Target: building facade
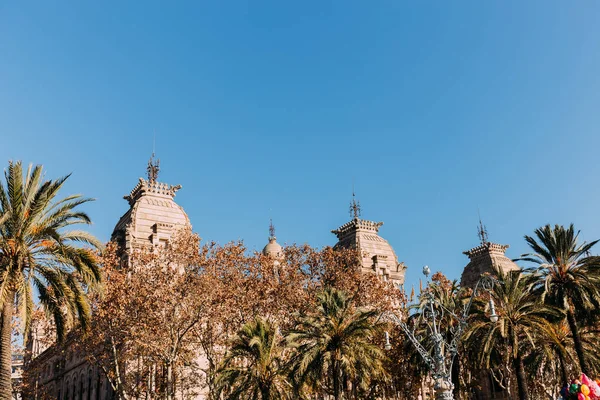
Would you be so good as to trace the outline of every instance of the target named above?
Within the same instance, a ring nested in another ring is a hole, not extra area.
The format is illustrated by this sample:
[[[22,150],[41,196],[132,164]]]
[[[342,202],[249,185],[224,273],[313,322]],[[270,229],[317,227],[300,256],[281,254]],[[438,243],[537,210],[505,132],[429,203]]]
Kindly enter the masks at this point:
[[[361,212],[360,206],[353,193],[353,198],[350,207],[351,220],[331,232],[337,236],[338,240],[334,248],[348,248],[357,249],[361,255],[361,271],[364,273],[373,273],[380,277],[385,281],[390,281],[396,286],[400,288],[404,285],[406,266],[403,262],[398,262],[398,258],[390,243],[379,235],[379,230],[383,223],[366,220],[360,218]]]
[[[129,194],[124,197],[128,204],[128,209],[117,222],[110,238],[123,248],[122,265],[127,265],[130,255],[138,249],[145,247],[164,246],[178,229],[191,226],[190,220],[182,207],[175,202],[175,196],[181,186],[158,182],[159,162],[154,160],[154,154],[147,165],[148,174],[146,179],[141,178]],[[111,386],[102,371],[90,364],[84,355],[77,352],[72,344],[78,339],[76,335],[70,334],[63,345],[50,345],[53,333],[43,327],[34,325],[31,331],[28,349],[29,358],[26,366],[29,371],[35,371],[37,394],[45,393],[47,397],[62,400],[108,400],[114,397]],[[400,286],[404,283],[405,264],[399,262],[391,245],[378,234],[382,223],[359,219],[360,210],[357,202],[353,199],[351,206],[353,219],[332,232],[338,237],[336,247],[355,248],[361,252],[361,271],[365,273],[373,273]],[[274,226],[271,222],[268,242],[261,253],[274,259],[274,269],[284,257],[283,248],[276,240]],[[195,398],[201,400],[208,396],[204,389],[198,389]],[[198,354],[197,365],[204,365],[206,361],[202,354]]]
[[[166,244],[173,233],[185,226],[190,226],[190,221],[183,209],[174,200],[175,194],[182,186],[158,182],[159,165],[152,155],[148,165],[148,179],[141,178],[131,192],[124,197],[130,207],[117,222],[110,239],[116,241],[124,251],[122,263],[126,264],[131,253],[145,246],[160,246]],[[49,346],[51,331],[35,325],[31,331],[28,349],[27,369],[36,373],[38,377],[36,385],[39,386],[39,393],[51,398],[62,400],[108,400],[115,396],[104,373],[87,362],[85,356],[74,350],[73,341],[77,340],[76,336],[70,335],[62,346],[53,345]]]

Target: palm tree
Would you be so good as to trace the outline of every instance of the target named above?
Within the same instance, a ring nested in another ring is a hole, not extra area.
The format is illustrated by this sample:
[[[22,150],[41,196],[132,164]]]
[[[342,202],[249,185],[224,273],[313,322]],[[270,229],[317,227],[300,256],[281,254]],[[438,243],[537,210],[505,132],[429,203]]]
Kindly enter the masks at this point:
[[[546,334],[536,338],[536,342],[537,350],[529,353],[525,359],[525,365],[530,375],[541,377],[541,381],[548,383],[555,387],[561,387],[569,382],[569,368],[572,358],[567,349],[569,342],[569,328],[565,325],[564,320],[558,323],[554,323],[549,326]]]
[[[600,256],[590,256],[589,252],[598,240],[588,243],[578,244],[578,238],[579,232],[576,233],[572,223],[567,229],[559,225],[552,227],[548,225],[535,230],[536,239],[529,236],[524,236],[526,241],[535,253],[525,254],[519,259],[539,264],[533,271],[537,279],[536,289],[542,293],[543,298],[552,304],[564,308],[574,344],[581,371],[587,374],[591,373],[586,357],[577,322],[577,315],[592,312],[600,307]]]
[[[100,247],[99,242],[89,233],[82,231],[66,231],[65,229],[77,224],[91,224],[89,217],[75,208],[91,200],[77,195],[72,195],[59,200],[55,198],[68,176],[55,180],[44,180],[41,166],[29,167],[24,177],[21,162],[10,162],[5,173],[6,185],[0,184],[0,398],[11,398],[11,323],[15,306],[24,323],[23,335],[26,340],[34,304],[34,291],[36,289],[39,301],[49,314],[53,315],[59,341],[63,339],[68,326],[74,319],[78,319],[83,329],[87,329],[90,316],[90,309],[86,295],[87,286],[99,282],[100,278],[96,255],[92,250]]]
[[[351,381],[355,391],[366,390],[373,380],[385,378],[386,374],[383,364],[385,357],[381,348],[372,341],[383,325],[372,321],[379,313],[375,310],[354,307],[352,298],[342,291],[332,288],[327,288],[317,295],[317,305],[314,311],[300,317],[294,329],[290,332],[289,342],[296,351],[291,361],[291,374],[298,390],[306,385],[315,389],[329,389],[335,400],[341,399],[344,382]]]
[[[550,325],[548,319],[559,318],[561,314],[560,310],[551,306],[539,302],[539,298],[531,289],[535,282],[518,271],[505,274],[498,270],[498,282],[494,286],[489,295],[494,300],[498,321],[493,323],[487,315],[487,303],[482,301],[476,303],[471,315],[471,321],[465,333],[464,339],[476,353],[481,367],[489,368],[493,367],[494,358],[506,353],[508,348],[510,352],[509,360],[516,375],[519,399],[528,400],[529,396],[524,365],[524,357],[527,353],[527,347],[534,347],[536,343],[535,338],[549,331]]]
[[[285,340],[280,336],[277,329],[263,319],[257,318],[254,322],[246,323],[234,338],[228,353],[217,373],[216,383],[218,399],[223,395],[225,399],[271,400],[288,399],[292,388],[287,378],[283,357]]]

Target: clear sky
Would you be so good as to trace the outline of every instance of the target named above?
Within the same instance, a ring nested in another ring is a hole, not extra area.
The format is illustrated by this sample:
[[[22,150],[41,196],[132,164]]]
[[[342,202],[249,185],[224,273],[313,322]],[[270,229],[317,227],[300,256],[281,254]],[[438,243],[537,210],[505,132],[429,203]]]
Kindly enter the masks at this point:
[[[522,237],[544,223],[576,224],[585,240],[600,238],[599,194],[600,60],[600,3],[593,1],[307,1],[237,1],[156,2],[146,1],[0,2],[0,163],[13,159],[44,164],[49,178],[74,173],[63,194],[79,192],[98,200],[87,208],[95,223],[91,231],[106,241],[127,205],[122,198],[144,174],[156,130],[156,152],[161,161],[160,180],[184,186],[176,196],[202,238],[222,243],[242,238],[250,249],[261,249],[267,241],[269,216],[273,217],[280,243],[335,244],[331,230],[347,221],[353,181],[366,219],[386,222],[380,231],[408,266],[408,285],[417,282],[423,264],[457,279],[468,260],[461,252],[477,245],[478,208],[493,241],[512,245],[507,254],[514,258],[526,250]]]

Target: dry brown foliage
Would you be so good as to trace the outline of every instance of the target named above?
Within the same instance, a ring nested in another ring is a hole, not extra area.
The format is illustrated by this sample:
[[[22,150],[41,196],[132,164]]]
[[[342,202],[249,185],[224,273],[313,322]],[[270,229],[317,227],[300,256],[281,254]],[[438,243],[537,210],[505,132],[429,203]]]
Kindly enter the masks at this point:
[[[124,257],[117,245],[110,242],[103,255],[103,287],[91,295],[93,318],[91,332],[77,342],[79,351],[104,372],[119,398],[172,398],[175,392],[191,396],[200,386],[213,389],[215,373],[226,351],[230,339],[244,323],[261,316],[285,330],[293,325],[294,317],[314,307],[315,293],[327,285],[349,292],[357,306],[374,307],[382,311],[405,312],[405,293],[371,274],[361,274],[358,251],[327,248],[317,250],[307,245],[286,247],[281,261],[256,253],[250,254],[241,242],[219,245],[212,243],[201,246],[199,237],[187,228],[174,235],[165,247],[151,247],[139,249],[129,256],[127,265],[122,265]]]

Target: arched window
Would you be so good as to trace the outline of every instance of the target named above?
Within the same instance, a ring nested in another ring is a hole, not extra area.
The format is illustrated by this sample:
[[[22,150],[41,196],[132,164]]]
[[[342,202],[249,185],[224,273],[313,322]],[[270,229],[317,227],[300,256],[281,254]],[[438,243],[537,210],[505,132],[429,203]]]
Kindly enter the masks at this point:
[[[71,381],[67,380],[65,388],[65,395],[64,399],[66,400],[70,400],[69,398],[69,394],[70,382]]]

